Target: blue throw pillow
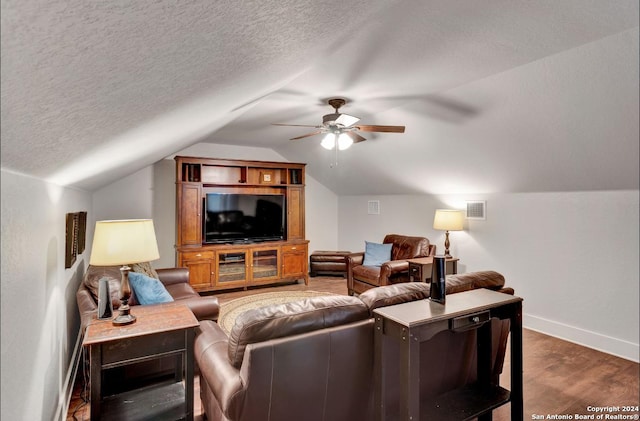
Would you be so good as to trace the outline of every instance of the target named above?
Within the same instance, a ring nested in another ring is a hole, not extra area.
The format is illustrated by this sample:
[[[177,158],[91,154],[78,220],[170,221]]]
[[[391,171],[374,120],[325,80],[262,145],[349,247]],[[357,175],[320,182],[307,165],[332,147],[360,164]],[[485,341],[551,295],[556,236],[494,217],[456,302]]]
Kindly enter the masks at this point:
[[[365,266],[380,266],[391,259],[391,254],[392,244],[381,244],[369,242],[365,242],[365,252],[363,264]]]
[[[157,279],[149,277],[141,273],[135,272],[129,272],[129,281],[138,302],[143,305],[154,304],[174,301],[172,297],[161,282]]]

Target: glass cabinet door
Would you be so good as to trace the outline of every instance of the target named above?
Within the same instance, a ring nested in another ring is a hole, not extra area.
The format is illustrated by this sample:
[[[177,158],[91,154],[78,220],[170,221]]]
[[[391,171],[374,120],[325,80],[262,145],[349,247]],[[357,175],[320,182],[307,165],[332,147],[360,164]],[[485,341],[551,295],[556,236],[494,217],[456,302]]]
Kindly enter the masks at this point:
[[[269,279],[270,280],[278,277],[278,249],[262,249],[252,251],[252,277],[253,281],[258,282]]]
[[[231,251],[227,252],[221,251],[218,254],[218,284],[244,282],[247,278],[246,268],[247,260],[247,255],[246,251]]]

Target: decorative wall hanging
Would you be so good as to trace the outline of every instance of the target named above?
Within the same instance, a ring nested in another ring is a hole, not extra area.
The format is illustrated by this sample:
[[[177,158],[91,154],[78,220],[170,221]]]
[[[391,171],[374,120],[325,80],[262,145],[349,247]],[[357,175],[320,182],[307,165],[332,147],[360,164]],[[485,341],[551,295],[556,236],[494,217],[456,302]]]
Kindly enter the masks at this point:
[[[78,254],[84,253],[86,241],[86,224],[87,212],[78,212],[74,213],[66,213],[65,258],[65,268],[67,269],[72,267],[76,260]]]

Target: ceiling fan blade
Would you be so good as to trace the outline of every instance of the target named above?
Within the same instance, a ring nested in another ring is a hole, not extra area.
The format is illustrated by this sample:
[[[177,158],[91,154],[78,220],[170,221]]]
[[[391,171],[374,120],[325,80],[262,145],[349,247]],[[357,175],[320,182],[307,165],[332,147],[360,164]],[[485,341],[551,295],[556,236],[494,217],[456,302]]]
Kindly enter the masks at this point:
[[[277,123],[271,123],[272,125],[281,126],[301,127],[309,127],[318,128],[318,126],[316,125],[305,125],[295,124]]]
[[[372,125],[359,125],[355,126],[358,130],[366,132],[378,132],[399,133],[404,133],[405,129],[405,126],[394,126]]]
[[[367,140],[367,139],[352,131],[348,131],[346,132],[345,132],[348,136],[352,138],[353,142],[356,143]]]
[[[310,133],[300,136],[289,139],[292,140],[298,140],[304,138],[309,137],[320,134],[323,132],[321,131],[315,131],[317,132]]]

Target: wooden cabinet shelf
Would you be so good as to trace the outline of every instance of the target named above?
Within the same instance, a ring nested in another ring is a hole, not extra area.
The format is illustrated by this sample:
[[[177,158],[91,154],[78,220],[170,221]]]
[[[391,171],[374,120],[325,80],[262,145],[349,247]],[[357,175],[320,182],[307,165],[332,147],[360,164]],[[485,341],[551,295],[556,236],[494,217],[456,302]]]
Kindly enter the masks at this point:
[[[190,284],[198,291],[218,290],[302,279],[308,284],[307,263],[308,252],[305,237],[305,215],[304,198],[305,164],[296,163],[199,158],[177,156],[176,160],[177,244],[177,266],[190,268]],[[211,222],[204,223],[213,213],[204,211],[207,195],[226,194],[278,195],[283,198],[284,210],[282,217],[284,236],[281,240],[273,241],[228,243],[210,244],[205,243],[205,238],[210,241],[211,229],[204,229]]]
[[[254,186],[267,185],[277,185],[281,186],[296,185],[304,185],[304,170],[305,164],[277,162],[258,161],[224,160],[190,157],[175,157],[178,162],[177,182],[193,182],[205,185],[250,185]]]
[[[476,384],[471,384],[430,399],[424,402],[425,419],[434,419],[444,421],[448,421],[471,420],[477,418],[486,413],[501,406],[510,401],[511,392],[497,385],[491,385],[483,386]]]

